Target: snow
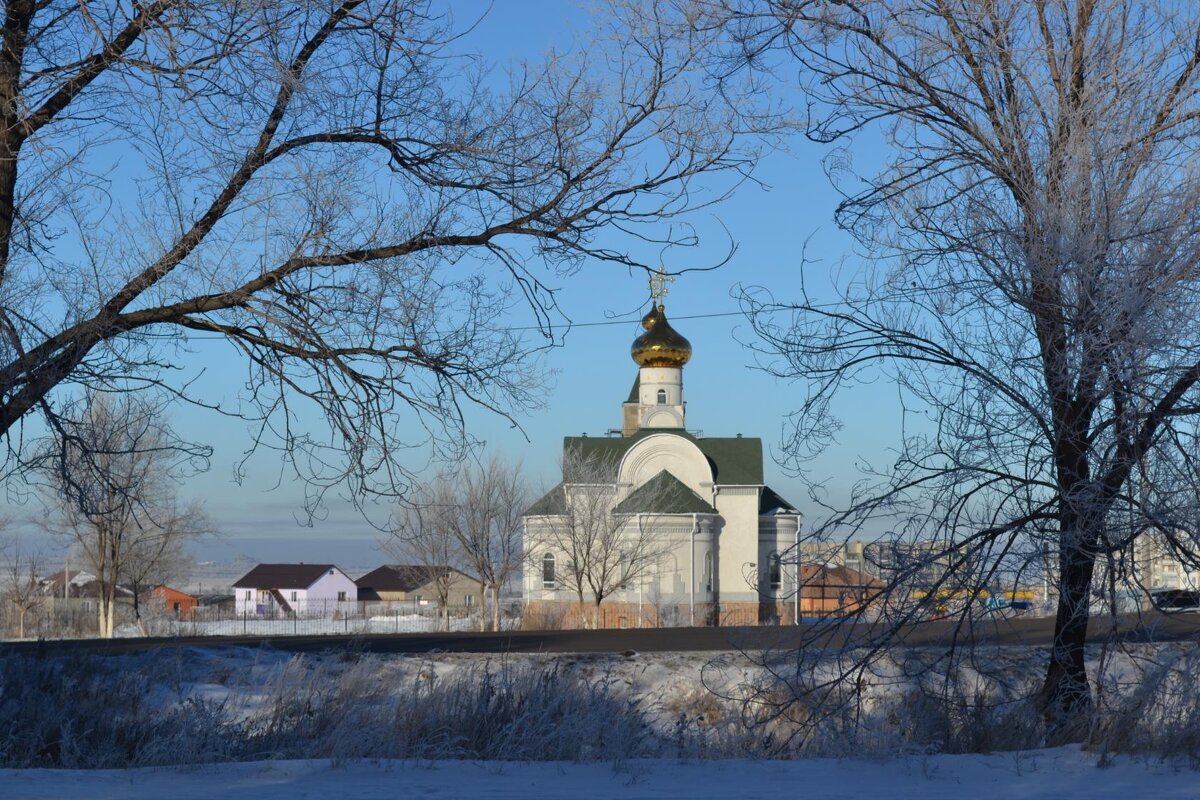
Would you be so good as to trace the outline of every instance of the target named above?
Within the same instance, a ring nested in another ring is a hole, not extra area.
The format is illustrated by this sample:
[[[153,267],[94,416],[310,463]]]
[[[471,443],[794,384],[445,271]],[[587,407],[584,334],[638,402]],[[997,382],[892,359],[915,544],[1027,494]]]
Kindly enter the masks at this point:
[[[1100,768],[1097,756],[1074,747],[989,755],[909,756],[886,760],[812,759],[797,761],[760,761],[738,760],[683,763],[667,760],[632,761],[618,764],[471,762],[438,761],[418,763],[395,761],[333,763],[327,760],[239,763],[187,769],[104,770],[0,770],[0,795],[7,799],[85,797],[91,800],[239,797],[272,800],[337,797],[342,800],[399,796],[410,798],[519,798],[526,800],[569,797],[632,800],[638,798],[734,798],[811,796],[826,800],[861,800],[865,797],[930,800],[1045,799],[1061,800],[1148,797],[1160,800],[1197,797],[1200,792],[1200,775],[1156,761],[1119,758]]]

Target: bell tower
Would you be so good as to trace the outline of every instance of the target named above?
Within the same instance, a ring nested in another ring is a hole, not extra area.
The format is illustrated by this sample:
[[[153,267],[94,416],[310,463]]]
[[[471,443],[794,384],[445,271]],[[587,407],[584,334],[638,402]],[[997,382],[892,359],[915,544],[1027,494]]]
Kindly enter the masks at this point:
[[[665,306],[662,301],[666,294],[666,284],[674,279],[659,271],[650,277],[651,309],[642,319],[643,333],[634,340],[631,347],[631,357],[639,367],[638,379],[624,410],[623,430],[626,436],[642,429],[685,429],[686,407],[683,395],[682,368],[691,358],[692,348],[687,339],[673,329],[666,317]]]

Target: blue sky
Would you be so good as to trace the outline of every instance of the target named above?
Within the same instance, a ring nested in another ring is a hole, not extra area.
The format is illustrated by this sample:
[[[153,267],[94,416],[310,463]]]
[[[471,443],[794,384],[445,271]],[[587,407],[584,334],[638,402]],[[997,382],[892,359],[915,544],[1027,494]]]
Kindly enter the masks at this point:
[[[788,152],[773,153],[758,166],[757,183],[745,183],[730,200],[690,218],[703,243],[697,251],[668,255],[667,269],[676,270],[716,262],[732,240],[738,249],[729,264],[715,271],[684,274],[671,287],[666,307],[678,330],[691,340],[695,353],[684,374],[689,427],[716,435],[762,436],[767,453],[777,453],[785,418],[802,396],[802,387],[774,379],[754,367],[754,354],[743,344],[753,338],[747,321],[738,315],[686,320],[678,317],[737,312],[733,294],[740,285],[768,286],[780,299],[798,294],[802,249],[807,244],[806,285],[819,296],[830,296],[830,274],[853,252],[850,239],[834,227],[831,216],[839,198],[820,168],[826,148],[795,138]],[[522,460],[533,486],[552,486],[563,435],[601,434],[620,423],[621,405],[637,370],[628,353],[648,297],[644,277],[600,264],[587,264],[579,273],[557,282],[562,310],[575,323],[606,322],[618,315],[620,324],[575,327],[545,361],[554,378],[543,409],[519,419],[520,430],[494,415],[473,411],[469,415],[471,433],[487,443],[487,451]],[[376,560],[378,534],[345,503],[331,502],[327,517],[309,527],[300,509],[301,490],[286,480],[278,486],[278,462],[266,451],[251,459],[248,477],[240,486],[232,480],[233,468],[249,442],[246,424],[178,405],[172,420],[183,436],[208,442],[215,448],[211,471],[188,481],[182,491],[205,502],[223,536],[197,547],[200,557],[224,560],[240,555],[256,560],[299,560],[367,564]],[[500,69],[512,59],[535,59],[549,47],[568,48],[572,35],[590,23],[584,4],[506,0],[495,5],[459,47],[481,51]],[[845,396],[842,408],[845,425],[837,445],[811,466],[813,478],[828,483],[835,497],[854,481],[856,458],[880,459],[895,441],[900,422],[894,389],[882,381]],[[226,343],[208,340],[193,342],[194,363],[204,365],[208,398],[234,398],[243,366]],[[804,482],[785,473],[768,458],[767,480],[779,492],[813,515]],[[452,4],[459,28],[489,8],[477,0],[463,0]],[[861,152],[855,158],[870,158],[878,153]],[[28,506],[17,514],[37,513]]]

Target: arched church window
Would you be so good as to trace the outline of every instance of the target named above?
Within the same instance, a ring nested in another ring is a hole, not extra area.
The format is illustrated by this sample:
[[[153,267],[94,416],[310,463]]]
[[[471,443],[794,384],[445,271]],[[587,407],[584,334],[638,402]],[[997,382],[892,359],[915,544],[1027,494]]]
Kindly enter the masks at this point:
[[[772,551],[768,557],[768,582],[771,590],[777,590],[781,587],[782,581],[782,567],[781,558],[778,552]]]
[[[555,556],[551,553],[546,553],[542,559],[543,585],[543,589],[556,589],[556,577],[555,573],[556,563]]]
[[[704,592],[711,594],[713,590],[713,552],[710,550],[705,553],[704,564]]]
[[[657,392],[657,405],[667,405],[667,392],[663,389],[659,389]]]

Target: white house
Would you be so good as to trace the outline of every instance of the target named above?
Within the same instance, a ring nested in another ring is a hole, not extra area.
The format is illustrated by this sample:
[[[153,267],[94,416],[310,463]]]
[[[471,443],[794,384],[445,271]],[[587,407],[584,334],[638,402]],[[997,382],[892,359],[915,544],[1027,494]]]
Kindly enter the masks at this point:
[[[236,613],[261,616],[332,616],[337,612],[347,612],[353,609],[357,601],[357,585],[347,574],[334,564],[259,564],[234,584]]]

